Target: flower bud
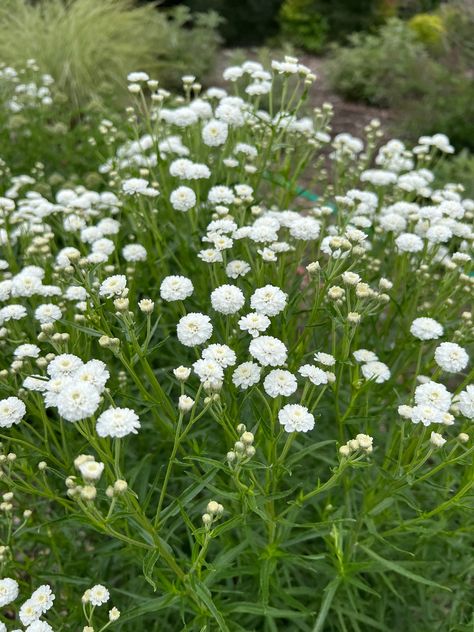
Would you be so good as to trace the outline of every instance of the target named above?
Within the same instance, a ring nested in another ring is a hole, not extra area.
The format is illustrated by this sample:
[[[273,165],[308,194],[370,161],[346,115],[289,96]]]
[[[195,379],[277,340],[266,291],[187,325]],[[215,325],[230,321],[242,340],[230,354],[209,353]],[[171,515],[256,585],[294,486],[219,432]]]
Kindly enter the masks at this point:
[[[109,611],[109,621],[113,622],[118,620],[120,617],[120,611],[115,607],[114,607],[110,610]]]
[[[141,311],[146,314],[150,314],[153,312],[155,304],[154,303],[151,299],[143,299],[139,301],[138,306]]]
[[[184,382],[188,379],[191,373],[191,369],[187,367],[181,366],[180,366],[173,370],[174,375],[177,379]]]
[[[192,398],[186,395],[181,395],[179,398],[178,403],[178,407],[181,412],[189,412],[193,407],[195,402]]]
[[[97,495],[97,491],[95,487],[91,485],[85,485],[81,490],[81,497],[82,499],[88,501],[94,501]]]

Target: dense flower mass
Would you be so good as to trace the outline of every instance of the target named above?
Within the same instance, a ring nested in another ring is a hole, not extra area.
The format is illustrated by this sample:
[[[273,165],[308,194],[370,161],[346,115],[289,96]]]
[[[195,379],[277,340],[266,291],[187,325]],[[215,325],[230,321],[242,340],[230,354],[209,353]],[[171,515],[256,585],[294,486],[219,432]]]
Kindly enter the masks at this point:
[[[0,414],[0,479],[2,486],[0,537],[0,605],[6,620],[31,631],[108,629],[121,615],[109,602],[117,596],[129,605],[122,629],[257,630],[348,630],[380,626],[372,614],[397,598],[397,576],[434,591],[425,597],[441,622],[455,602],[437,576],[446,559],[453,559],[449,578],[462,577],[456,602],[468,603],[469,571],[458,552],[472,543],[465,523],[470,501],[474,404],[472,377],[474,203],[456,183],[439,184],[436,164],[453,149],[445,136],[422,137],[413,149],[396,139],[386,140],[376,120],[359,137],[331,131],[332,107],[307,108],[305,100],[315,78],[310,68],[289,56],[266,67],[253,60],[224,70],[225,87],[203,87],[195,76],[183,76],[183,92],[173,95],[141,69],[128,75],[131,102],[123,117],[104,117],[97,132],[106,146],[97,172],[68,180],[47,171],[47,159],[30,174],[15,174],[0,159],[0,344],[2,352]],[[413,628],[389,612],[382,629]],[[359,618],[346,617],[347,603],[360,605]],[[28,592],[36,573],[50,583]],[[404,596],[404,604],[416,600],[418,586]],[[2,67],[0,83],[13,71]]]

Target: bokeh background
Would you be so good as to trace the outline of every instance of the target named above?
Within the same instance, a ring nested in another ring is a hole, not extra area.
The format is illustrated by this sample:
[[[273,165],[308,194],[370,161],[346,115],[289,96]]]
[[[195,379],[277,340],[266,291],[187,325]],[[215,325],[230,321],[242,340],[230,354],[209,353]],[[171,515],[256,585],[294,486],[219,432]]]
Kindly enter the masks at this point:
[[[162,87],[179,88],[182,74],[195,75],[204,86],[222,84],[222,69],[247,58],[263,61],[285,54],[297,55],[319,75],[308,102],[308,109],[329,100],[335,107],[334,134],[345,130],[358,136],[371,119],[378,118],[387,134],[411,141],[422,134],[447,133],[458,153],[438,167],[442,179],[462,181],[470,193],[474,186],[474,0],[287,0],[166,0],[161,3],[129,0],[1,0],[0,5],[0,60],[4,66],[22,67],[34,58],[41,72],[51,74],[61,95],[70,120],[63,112],[59,118],[73,135],[75,121],[99,111],[113,117],[123,111],[126,95],[126,73],[132,70],[145,70],[158,78]],[[21,119],[6,120],[2,121],[8,129],[13,123],[20,137]],[[0,98],[11,88],[0,85]]]

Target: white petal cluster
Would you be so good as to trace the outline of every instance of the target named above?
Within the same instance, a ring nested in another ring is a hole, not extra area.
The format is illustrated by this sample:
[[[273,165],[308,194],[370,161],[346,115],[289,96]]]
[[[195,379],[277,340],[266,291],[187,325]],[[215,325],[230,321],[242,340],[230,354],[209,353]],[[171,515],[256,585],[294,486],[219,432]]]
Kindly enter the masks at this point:
[[[282,341],[272,336],[259,336],[251,341],[249,348],[250,354],[263,366],[280,366],[286,362],[288,353],[286,347]]]
[[[313,429],[315,424],[314,417],[308,410],[306,407],[296,404],[287,404],[278,412],[278,419],[280,423],[284,428],[285,431],[289,433],[296,432],[307,432]]]
[[[221,314],[228,315],[234,314],[242,308],[245,302],[245,298],[243,292],[236,286],[227,284],[220,286],[213,291],[210,298],[213,309]]]
[[[130,434],[136,434],[141,425],[138,415],[132,409],[115,407],[117,408],[110,408],[103,412],[97,419],[96,428],[97,434],[101,437],[122,438]]]
[[[281,289],[271,285],[267,285],[256,290],[251,297],[250,302],[251,307],[258,313],[268,316],[276,316],[285,309],[287,302],[287,294],[282,291]]]
[[[266,376],[263,385],[265,391],[270,397],[274,398],[278,396],[285,396],[287,397],[293,394],[297,388],[297,381],[295,376],[289,371],[280,369],[274,369]]]
[[[173,275],[165,278],[162,282],[160,288],[160,295],[162,299],[168,302],[184,300],[192,295],[194,290],[194,287],[191,280],[186,277],[178,275]]]
[[[440,368],[446,372],[453,373],[459,372],[465,369],[469,362],[469,357],[465,349],[456,343],[444,342],[435,349],[435,361]]]
[[[20,423],[26,414],[26,407],[22,400],[16,397],[12,396],[5,399],[0,400],[0,427],[5,428],[10,428],[14,425]]]
[[[179,341],[184,345],[188,347],[192,347],[200,345],[207,341],[212,336],[213,328],[209,317],[201,313],[192,312],[181,318],[177,326],[177,336]]]
[[[444,332],[442,325],[432,318],[424,317],[420,317],[413,321],[410,328],[410,333],[417,338],[424,341],[436,339],[442,336]]]

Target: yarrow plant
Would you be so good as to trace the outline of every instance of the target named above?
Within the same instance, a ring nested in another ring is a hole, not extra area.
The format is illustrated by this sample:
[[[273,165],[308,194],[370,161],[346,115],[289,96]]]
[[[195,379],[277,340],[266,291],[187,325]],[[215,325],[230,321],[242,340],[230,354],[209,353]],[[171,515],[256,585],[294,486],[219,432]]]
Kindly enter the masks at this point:
[[[296,59],[288,57],[266,68],[252,60],[224,70],[227,86],[203,89],[193,76],[184,76],[182,94],[172,95],[142,71],[129,75],[130,100],[120,134],[113,132],[100,168],[101,186],[93,190],[81,184],[42,194],[34,177],[14,181],[0,196],[1,479],[0,616],[4,630],[207,630],[380,630],[465,629],[472,622],[469,512],[472,508],[474,391],[472,362],[472,258],[474,204],[456,184],[437,187],[434,165],[452,150],[447,137],[423,137],[413,149],[394,139],[384,143],[376,120],[367,127],[364,138],[331,133],[331,106],[308,111],[304,101],[316,77]]]

